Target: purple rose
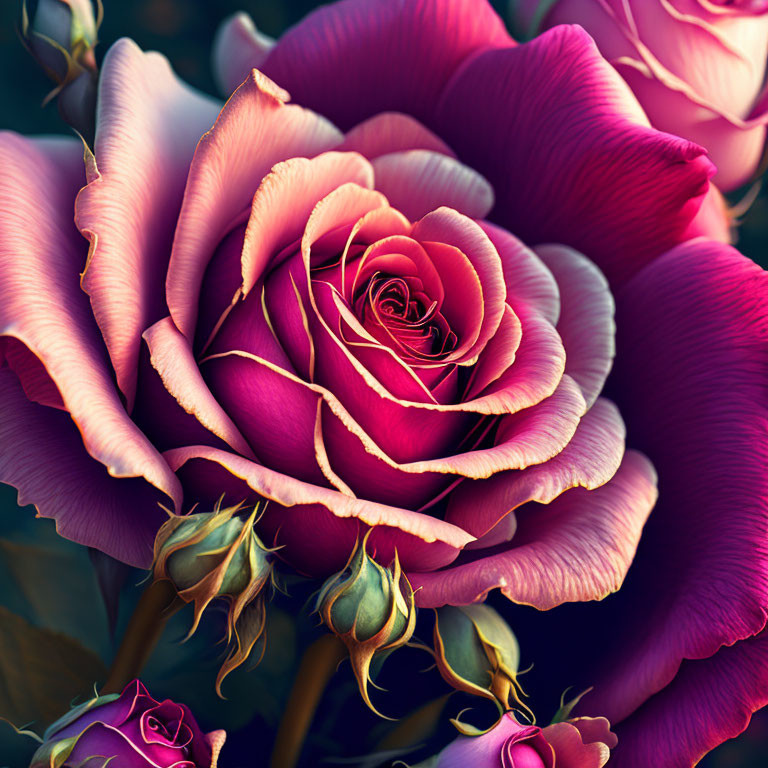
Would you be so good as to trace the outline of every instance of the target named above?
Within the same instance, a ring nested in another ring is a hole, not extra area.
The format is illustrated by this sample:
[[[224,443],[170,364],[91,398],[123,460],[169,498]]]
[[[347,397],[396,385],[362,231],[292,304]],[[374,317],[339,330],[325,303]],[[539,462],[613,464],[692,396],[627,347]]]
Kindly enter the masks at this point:
[[[31,768],[47,768],[54,757],[65,762],[54,763],[64,768],[85,765],[90,757],[111,758],[110,766],[117,768],[216,768],[218,756],[225,739],[225,732],[220,730],[204,735],[187,706],[168,700],[158,701],[151,696],[140,681],[136,680],[127,686],[122,693],[99,697],[76,708],[52,725],[45,733],[44,742],[33,757]]]
[[[518,722],[512,713],[508,711],[493,729],[479,736],[461,736],[424,764],[422,768],[603,768],[610,756],[610,749],[617,745],[616,735],[611,732],[608,721],[603,718],[576,718],[570,721],[556,723],[543,728],[533,725],[524,725]]]

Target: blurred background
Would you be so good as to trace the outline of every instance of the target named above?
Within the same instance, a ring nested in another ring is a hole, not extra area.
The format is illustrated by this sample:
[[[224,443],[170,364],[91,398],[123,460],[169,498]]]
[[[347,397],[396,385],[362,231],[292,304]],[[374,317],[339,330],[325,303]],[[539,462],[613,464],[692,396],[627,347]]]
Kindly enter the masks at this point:
[[[4,607],[24,616],[32,625],[67,632],[85,645],[95,678],[100,672],[99,665],[111,656],[113,642],[88,555],[84,550],[58,538],[50,521],[33,521],[33,510],[18,510],[12,489],[0,486],[0,624]],[[305,0],[104,0],[105,12],[97,54],[99,58],[113,41],[124,35],[133,38],[144,50],[158,50],[167,55],[178,75],[198,88],[212,94],[216,92],[209,65],[211,43],[217,26],[226,17],[239,10],[248,11],[261,31],[275,37],[321,3]],[[271,645],[274,655],[261,669],[272,673],[240,674],[227,703],[213,702],[199,691],[211,689],[217,661],[213,654],[200,666],[196,690],[186,699],[208,727],[226,725],[235,732],[223,757],[226,767],[265,763],[269,745],[263,743],[274,724],[291,677],[300,640],[287,615],[277,610],[270,633],[279,640]],[[18,40],[21,0],[0,0],[0,128],[35,134],[68,132],[54,105],[40,107],[51,85]],[[700,764],[705,768],[764,768],[768,763],[768,714],[758,713],[743,736],[721,746]],[[146,674],[157,696],[178,694],[180,677],[196,653],[205,655],[206,633],[181,651],[176,641],[184,632],[184,619],[161,646]],[[768,196],[763,190],[741,220],[738,247],[751,258],[768,268]],[[22,752],[12,731],[0,723],[0,766],[16,767]],[[133,572],[126,578],[125,597],[116,618],[118,630],[128,617],[141,572]],[[31,573],[38,562],[45,562],[67,577],[58,581],[55,591]],[[350,691],[341,686],[338,703],[331,697],[323,717],[329,727],[342,716],[341,697]],[[12,670],[4,669],[0,646],[0,702],[14,695],[8,688]],[[58,646],[54,654],[65,667],[69,653],[81,652]],[[247,757],[259,741],[265,749],[255,764]],[[749,192],[744,188],[729,198],[734,205]],[[329,735],[320,728],[316,736],[319,748]],[[360,723],[364,729],[377,727],[373,718]],[[69,609],[64,616],[62,605],[76,604],[75,617]],[[502,16],[507,2],[492,2]],[[50,681],[36,680],[29,687],[47,685]],[[35,691],[24,691],[22,698],[34,698]],[[414,671],[425,665],[421,658],[414,663]],[[312,632],[310,626],[297,632]]]

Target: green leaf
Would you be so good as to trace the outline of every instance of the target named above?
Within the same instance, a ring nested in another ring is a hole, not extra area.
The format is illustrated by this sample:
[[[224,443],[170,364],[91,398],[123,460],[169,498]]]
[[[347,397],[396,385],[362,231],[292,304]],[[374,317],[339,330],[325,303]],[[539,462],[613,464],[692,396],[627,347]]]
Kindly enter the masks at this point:
[[[19,616],[0,606],[0,716],[16,724],[34,723],[34,729],[40,731],[42,725],[47,724],[66,713],[75,698],[92,698],[95,683],[105,678],[106,670],[96,655],[68,636],[33,626]]]

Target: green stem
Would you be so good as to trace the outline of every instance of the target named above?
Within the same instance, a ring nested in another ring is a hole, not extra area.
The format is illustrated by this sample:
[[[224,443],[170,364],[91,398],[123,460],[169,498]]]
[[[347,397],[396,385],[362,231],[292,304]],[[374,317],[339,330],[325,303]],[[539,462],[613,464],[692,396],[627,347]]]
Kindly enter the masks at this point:
[[[304,654],[285,710],[277,734],[270,764],[271,768],[294,768],[298,762],[307,733],[326,687],[341,660],[346,657],[347,651],[343,644],[334,634],[324,634],[312,643]]]
[[[167,620],[186,603],[177,596],[174,586],[167,580],[159,580],[149,585],[142,594],[130,620],[112,664],[106,683],[101,690],[101,694],[118,693],[132,680],[139,676],[162,634]]]

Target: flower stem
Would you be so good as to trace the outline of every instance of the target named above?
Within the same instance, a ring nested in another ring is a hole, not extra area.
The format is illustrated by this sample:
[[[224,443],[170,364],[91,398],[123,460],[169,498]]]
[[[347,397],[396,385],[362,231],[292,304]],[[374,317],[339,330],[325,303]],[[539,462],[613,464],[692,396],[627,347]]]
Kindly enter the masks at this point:
[[[296,768],[306,736],[327,684],[334,673],[340,661],[346,657],[347,653],[343,644],[334,634],[324,634],[312,643],[304,654],[285,710],[277,734],[270,764],[271,768]]]
[[[174,586],[167,580],[158,580],[149,585],[142,594],[130,620],[112,664],[106,683],[101,690],[101,694],[118,693],[132,680],[138,677],[163,632],[167,620],[186,603],[177,596]]]

